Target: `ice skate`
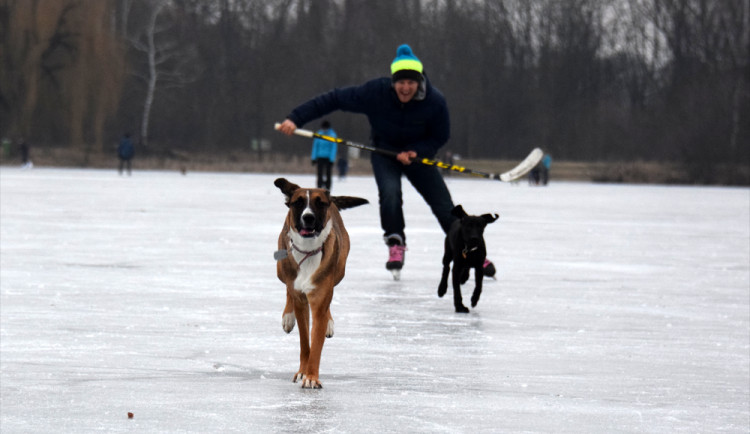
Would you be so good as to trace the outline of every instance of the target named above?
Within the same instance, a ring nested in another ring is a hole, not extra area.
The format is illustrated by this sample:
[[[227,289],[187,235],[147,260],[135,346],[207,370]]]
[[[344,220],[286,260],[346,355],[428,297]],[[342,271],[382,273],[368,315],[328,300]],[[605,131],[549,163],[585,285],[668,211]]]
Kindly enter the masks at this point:
[[[400,279],[400,274],[401,270],[399,269],[393,269],[389,271],[391,271],[394,281],[399,281]]]
[[[494,265],[489,259],[485,258],[483,266],[484,274],[485,276],[489,277],[494,278],[496,273],[496,269]]]
[[[386,243],[389,248],[389,258],[386,264],[386,269],[391,271],[393,276],[394,280],[400,280],[400,272],[403,266],[405,255],[406,246],[403,243],[402,237],[398,235],[391,235],[386,238]]]

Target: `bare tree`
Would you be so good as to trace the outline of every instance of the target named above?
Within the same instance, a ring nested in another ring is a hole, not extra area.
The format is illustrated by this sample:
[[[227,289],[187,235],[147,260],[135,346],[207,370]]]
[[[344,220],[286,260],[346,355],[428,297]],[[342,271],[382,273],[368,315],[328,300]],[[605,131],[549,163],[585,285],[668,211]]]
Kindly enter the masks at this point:
[[[129,39],[131,46],[145,58],[145,70],[137,70],[133,73],[145,83],[146,88],[141,119],[141,128],[140,135],[141,143],[144,147],[148,147],[150,117],[156,93],[158,88],[180,87],[192,82],[197,78],[198,70],[195,66],[196,52],[194,47],[181,45],[175,36],[169,32],[174,28],[174,23],[169,20],[169,0],[150,0],[147,4],[146,15],[142,26],[133,37]]]

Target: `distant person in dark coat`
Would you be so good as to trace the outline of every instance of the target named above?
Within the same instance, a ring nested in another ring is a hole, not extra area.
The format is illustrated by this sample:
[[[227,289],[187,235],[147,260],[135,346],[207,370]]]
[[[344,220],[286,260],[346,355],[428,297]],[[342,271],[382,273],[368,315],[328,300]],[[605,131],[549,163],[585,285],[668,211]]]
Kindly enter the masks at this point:
[[[539,164],[533,168],[529,173],[529,184],[533,186],[539,185],[540,179],[540,164]]]
[[[339,175],[339,180],[342,180],[346,178],[348,171],[349,165],[345,150],[342,156],[338,159],[337,164],[338,171]]]
[[[125,133],[120,140],[117,150],[119,161],[119,167],[118,171],[121,176],[125,167],[129,176],[131,175],[131,161],[135,153],[135,149],[129,133]]]
[[[33,163],[30,159],[30,147],[27,141],[22,138],[21,137],[19,146],[20,148],[22,163],[22,169],[28,169],[33,168]]]

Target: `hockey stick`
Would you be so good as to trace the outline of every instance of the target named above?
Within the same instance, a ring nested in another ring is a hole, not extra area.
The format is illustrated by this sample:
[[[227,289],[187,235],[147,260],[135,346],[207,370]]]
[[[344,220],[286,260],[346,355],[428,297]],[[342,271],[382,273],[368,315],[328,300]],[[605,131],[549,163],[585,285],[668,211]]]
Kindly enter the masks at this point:
[[[423,158],[414,160],[424,165],[435,166],[444,169],[458,172],[478,177],[508,182],[513,181],[523,176],[533,169],[541,160],[543,156],[543,151],[538,148],[534,148],[530,154],[520,163],[511,170],[499,174],[487,173],[448,163],[435,159]],[[394,151],[388,150],[329,136],[319,134],[312,131],[298,128],[294,130],[294,134],[304,137],[313,138],[317,138],[336,143],[389,156],[395,157],[399,154]],[[278,130],[281,124],[276,122],[275,129]]]

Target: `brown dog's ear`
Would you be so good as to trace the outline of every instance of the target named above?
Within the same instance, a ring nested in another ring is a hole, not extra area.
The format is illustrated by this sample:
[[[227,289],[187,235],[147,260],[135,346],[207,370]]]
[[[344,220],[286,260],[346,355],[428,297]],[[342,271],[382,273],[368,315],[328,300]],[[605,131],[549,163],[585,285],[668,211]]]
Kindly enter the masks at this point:
[[[278,178],[274,181],[274,185],[278,187],[287,197],[291,197],[294,192],[300,188],[298,185],[291,183],[284,178]]]
[[[274,185],[278,187],[286,197],[285,203],[289,208],[289,202],[294,192],[300,188],[298,185],[291,183],[284,178],[278,178],[274,181]]]
[[[467,216],[467,214],[463,209],[461,205],[459,204],[454,207],[451,212],[452,215],[458,218],[462,218]]]
[[[487,224],[493,223],[495,221],[499,218],[499,215],[497,214],[483,214],[481,217],[484,219]]]
[[[345,196],[331,196],[331,201],[335,204],[337,208],[341,210],[355,207],[369,203],[367,199],[357,197]]]

